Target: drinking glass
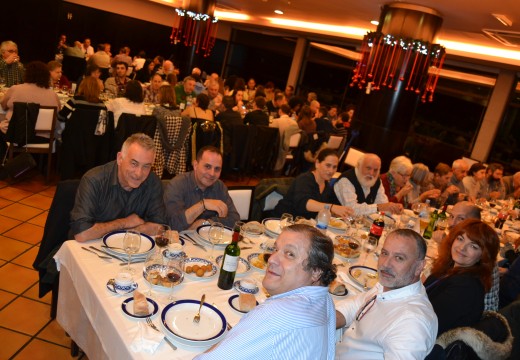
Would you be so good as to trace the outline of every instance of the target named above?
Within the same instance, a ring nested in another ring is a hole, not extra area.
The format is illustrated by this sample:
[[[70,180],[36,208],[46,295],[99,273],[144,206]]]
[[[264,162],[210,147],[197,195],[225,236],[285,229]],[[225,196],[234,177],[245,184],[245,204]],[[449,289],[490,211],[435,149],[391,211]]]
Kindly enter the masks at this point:
[[[363,243],[363,249],[365,253],[365,256],[363,261],[363,265],[365,265],[368,255],[368,254],[372,252],[376,249],[377,245],[377,239],[374,237],[371,236],[367,237]]]
[[[365,218],[362,216],[356,216],[354,221],[356,229],[359,231],[360,230],[365,226]]]
[[[128,257],[128,264],[126,270],[131,273],[135,273],[135,270],[130,266],[131,260],[132,255],[138,252],[140,248],[141,242],[141,236],[138,231],[128,230],[125,234],[123,241],[123,250],[127,253]]]
[[[161,248],[167,247],[171,242],[172,241],[171,234],[172,236],[171,231],[169,226],[165,224],[160,224],[155,238],[155,242],[158,247]]]
[[[171,284],[171,290],[170,294],[168,298],[169,301],[174,301],[175,299],[173,295],[174,287],[182,282],[184,275],[182,268],[182,261],[177,259],[172,259],[167,262],[166,266],[164,266],[165,276]]]
[[[418,216],[419,216],[423,208],[423,203],[413,203],[411,208],[415,215]]]
[[[67,85],[63,85],[61,89],[62,94],[67,95],[68,95],[68,93],[69,87]]]
[[[218,222],[214,222],[210,227],[208,235],[209,235],[209,239],[212,244],[212,248],[211,253],[209,257],[211,261],[215,260],[214,253],[214,249],[216,244],[218,244],[223,241],[224,229],[224,225]]]
[[[288,213],[283,213],[280,219],[280,227],[282,231],[284,228],[293,224],[293,215]]]
[[[152,282],[153,277],[159,273],[163,264],[163,256],[161,252],[155,251],[151,251],[148,255],[145,261],[144,266],[144,271],[147,282],[148,280],[149,289],[147,295],[150,298],[154,298],[152,290],[153,285]]]

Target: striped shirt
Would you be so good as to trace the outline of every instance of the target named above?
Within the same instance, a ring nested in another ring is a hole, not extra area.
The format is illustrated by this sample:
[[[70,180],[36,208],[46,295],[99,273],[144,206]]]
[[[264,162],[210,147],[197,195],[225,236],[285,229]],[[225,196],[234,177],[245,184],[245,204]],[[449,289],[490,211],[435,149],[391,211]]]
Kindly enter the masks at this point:
[[[335,309],[327,287],[315,286],[306,286],[279,295],[273,296],[244,316],[238,324],[230,331],[222,342],[210,352],[199,355],[195,359],[201,360],[214,359],[228,359],[267,360],[271,359],[310,360],[334,360],[335,348]]]

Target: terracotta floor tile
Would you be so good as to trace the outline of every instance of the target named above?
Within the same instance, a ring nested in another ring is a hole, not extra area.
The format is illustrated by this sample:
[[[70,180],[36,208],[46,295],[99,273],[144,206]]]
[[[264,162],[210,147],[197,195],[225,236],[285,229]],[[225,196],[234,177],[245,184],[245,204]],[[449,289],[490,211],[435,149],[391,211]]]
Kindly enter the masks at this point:
[[[27,221],[28,222],[32,224],[44,227],[47,219],[48,213],[48,211],[46,211]]]
[[[53,198],[55,194],[56,190],[56,186],[54,185],[55,186],[51,186],[44,190],[38,193],[41,195],[48,196]]]
[[[49,304],[51,304],[52,294],[51,292],[47,293],[44,297],[40,298],[39,297],[39,287],[38,283],[37,283],[25,292],[23,295],[25,297]]]
[[[24,292],[38,281],[38,275],[37,271],[28,269],[24,267],[9,263],[0,268],[0,289],[6,290],[18,294],[20,294]]]
[[[40,176],[36,176],[34,177],[12,185],[12,187],[35,193],[41,192],[49,187],[49,185],[45,185],[44,178]]]
[[[19,360],[46,360],[50,359],[57,360],[64,360],[73,359],[70,354],[70,349],[66,348],[62,346],[49,343],[38,339],[34,339],[15,357],[12,359]]]
[[[31,339],[29,336],[5,329],[0,328],[0,337],[2,340],[2,346],[0,346],[0,359],[9,359],[26,343]]]
[[[14,202],[6,199],[0,198],[0,209],[5,207],[13,203]]]
[[[21,297],[19,297],[0,312],[0,326],[24,333],[30,335],[34,335],[42,329],[50,320],[50,305]]]
[[[15,228],[8,231],[3,234],[4,236],[8,237],[29,243],[36,244],[40,242],[42,238],[43,234],[43,227],[42,227],[27,223],[23,223]]]
[[[11,260],[18,256],[31,247],[31,245],[21,241],[15,240],[0,236],[0,259]]]
[[[10,229],[22,223],[21,222],[21,221],[10,218],[0,215],[0,234],[1,234]]]
[[[33,267],[32,265],[36,257],[39,250],[39,247],[34,246],[34,247],[30,249],[11,261],[12,263],[30,268],[32,269]]]
[[[7,263],[6,261],[2,260],[0,260],[0,267]]]
[[[48,210],[49,209],[53,199],[47,196],[42,195],[38,194],[35,194],[31,196],[23,199],[18,202],[20,203],[40,209],[44,210]]]
[[[1,215],[19,220],[24,221],[34,217],[39,214],[42,213],[42,209],[38,209],[34,207],[28,206],[18,203],[14,203],[0,210],[0,215]]]
[[[16,297],[16,295],[2,290],[0,290],[0,310],[10,302]],[[1,355],[0,358],[2,358]]]
[[[37,338],[49,341],[53,343],[65,346],[70,347],[71,340],[70,337],[66,336],[65,332],[62,327],[58,324],[56,320],[54,320],[46,326],[37,336]]]
[[[33,194],[33,192],[15,188],[11,186],[9,186],[0,189],[0,198],[2,198],[13,201],[18,201],[29,196]]]

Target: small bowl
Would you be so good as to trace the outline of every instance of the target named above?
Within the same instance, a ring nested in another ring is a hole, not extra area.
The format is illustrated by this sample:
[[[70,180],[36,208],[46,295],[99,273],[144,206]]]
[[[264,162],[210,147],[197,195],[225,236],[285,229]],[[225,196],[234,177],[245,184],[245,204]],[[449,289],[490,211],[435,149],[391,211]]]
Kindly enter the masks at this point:
[[[119,272],[115,278],[115,286],[117,286],[121,288],[130,287],[134,282],[132,274],[131,274],[127,272]]]

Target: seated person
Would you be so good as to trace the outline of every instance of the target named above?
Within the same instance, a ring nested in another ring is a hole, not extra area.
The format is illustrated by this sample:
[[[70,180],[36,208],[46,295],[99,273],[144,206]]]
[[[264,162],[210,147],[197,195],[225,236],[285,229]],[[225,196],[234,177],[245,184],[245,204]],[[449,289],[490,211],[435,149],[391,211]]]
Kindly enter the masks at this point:
[[[464,177],[462,181],[468,201],[475,202],[483,196],[484,190],[483,192],[482,181],[484,180],[486,173],[486,168],[484,164],[480,163],[474,163],[469,169],[468,176]]]
[[[431,274],[426,280],[424,284],[427,290],[428,297],[438,318],[439,325],[437,337],[451,329],[464,326],[473,326],[481,319],[484,309],[484,303],[485,293],[491,289],[493,278],[493,270],[499,247],[499,241],[496,232],[486,224],[476,219],[467,219],[454,227],[439,247],[439,254],[432,267]]]
[[[114,76],[108,78],[105,82],[105,89],[113,94],[114,96],[119,97],[123,96],[125,93],[125,89],[126,85],[131,79],[126,76],[128,68],[128,64],[124,62],[120,61],[115,63],[114,70]]]
[[[368,291],[340,301],[336,305],[336,328],[346,327],[342,342],[337,344],[335,359],[424,359],[434,346],[437,330],[437,319],[420,280],[420,274],[425,264],[426,244],[420,235],[409,229],[401,229],[391,232],[386,238],[378,260],[379,282]]]
[[[425,164],[417,163],[413,164],[413,168],[411,174],[410,181],[409,181],[412,186],[412,190],[406,195],[408,205],[419,202],[424,202],[428,199],[430,199],[430,203],[435,202],[433,203],[437,204],[436,200],[440,195],[440,191],[432,187],[430,188],[431,183],[431,179],[429,169]]]
[[[121,97],[110,100],[107,105],[108,110],[113,112],[114,116],[114,127],[117,127],[118,121],[122,113],[126,113],[140,115],[144,115],[146,111],[144,104],[144,98],[142,88],[139,82],[134,80],[132,80],[127,83],[125,88],[124,97]]]
[[[151,235],[155,235],[159,228],[160,224],[164,223],[164,206],[162,196],[162,183],[154,173],[150,173],[155,154],[155,146],[153,140],[145,134],[137,133],[130,136],[124,143],[120,152],[118,152],[116,160],[89,170],[82,178],[77,193],[73,210],[71,212],[71,235],[78,241],[82,242],[98,238],[111,231],[125,229],[133,229]]]
[[[439,197],[435,201],[431,201],[431,205],[437,208],[441,208],[443,204],[450,205],[454,205],[459,201],[463,201],[464,195],[460,196],[459,189],[457,186],[450,184],[450,180],[452,177],[452,170],[450,166],[443,163],[439,163],[435,168],[433,174],[432,182],[428,185],[428,189],[436,189],[441,192]]]
[[[408,208],[408,204],[406,195],[412,191],[413,187],[409,182],[413,167],[410,159],[404,156],[398,156],[391,161],[389,169],[387,173],[381,175],[381,180],[387,196],[390,202],[398,203],[402,204],[406,208]]]
[[[332,263],[334,253],[332,241],[315,228],[305,225],[292,225],[283,230],[275,243],[275,251],[268,260],[268,267],[262,285],[271,296],[266,301],[249,312],[226,336],[222,341],[203,354],[196,356],[196,360],[224,359],[233,354],[233,359],[314,359],[333,360],[335,351],[334,305],[328,291],[328,286],[336,276],[335,267]]]
[[[396,213],[401,213],[403,208],[402,204],[389,202],[379,177],[381,164],[381,160],[377,155],[368,153],[360,157],[356,167],[347,171],[342,174],[334,186],[334,190],[341,204],[341,205],[352,208],[356,215],[366,215],[382,211]]]
[[[222,155],[218,149],[211,146],[200,148],[193,163],[193,171],[177,175],[170,181],[165,190],[164,197],[168,222],[172,229],[180,231],[188,229],[195,229],[203,224],[207,223],[208,218],[222,223],[226,226],[232,227],[236,221],[241,220],[225,185],[219,178],[222,170]]]
[[[492,163],[487,166],[486,171],[486,175],[482,183],[482,197],[488,200],[506,199],[506,192],[505,187],[503,181],[502,183],[504,168],[502,164],[496,163]]]
[[[299,175],[292,183],[286,196],[278,203],[273,212],[273,216],[280,216],[284,213],[289,213],[295,216],[302,216],[308,219],[316,217],[318,212],[323,209],[325,205],[330,204],[330,210],[332,215],[338,217],[345,218],[353,213],[352,209],[340,205],[338,200],[329,182],[336,170],[339,161],[336,150],[326,148],[319,153],[316,160],[314,170]]]
[[[160,88],[163,82],[162,77],[158,74],[153,74],[150,80],[150,84],[145,88],[144,93],[144,103],[158,104],[159,102],[158,96],[159,92],[159,88]]]
[[[514,175],[506,176],[503,177],[502,181],[504,185],[505,197],[507,199],[511,197],[516,198],[514,199],[520,198],[520,172],[516,172]]]
[[[269,126],[269,117],[263,110],[265,106],[266,102],[265,97],[258,96],[254,99],[253,104],[253,109],[245,115],[244,119],[244,123],[250,125]]]

